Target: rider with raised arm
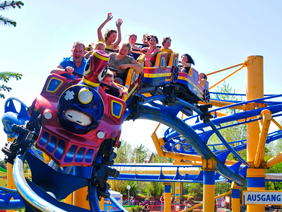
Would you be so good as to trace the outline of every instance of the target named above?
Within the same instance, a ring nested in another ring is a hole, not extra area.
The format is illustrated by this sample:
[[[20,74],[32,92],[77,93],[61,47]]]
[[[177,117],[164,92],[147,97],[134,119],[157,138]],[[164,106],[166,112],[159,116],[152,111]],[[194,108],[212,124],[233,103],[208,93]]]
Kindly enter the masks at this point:
[[[120,28],[123,22],[122,19],[118,19],[116,23],[117,29],[117,31],[113,29],[105,31],[104,38],[103,38],[101,29],[106,25],[106,23],[110,21],[113,17],[111,13],[108,13],[107,19],[101,24],[97,30],[98,36],[98,41],[104,42],[106,44],[106,48],[111,49],[117,49],[117,48],[121,41],[121,32]],[[118,32],[118,39],[116,42],[117,34]]]
[[[51,70],[51,73],[54,73],[59,74],[69,79],[74,79],[76,75],[74,74],[77,73],[83,76],[84,69],[86,64],[86,60],[84,57],[85,46],[83,43],[79,42],[75,42],[73,45],[71,52],[72,52],[72,56],[63,58],[63,60],[56,66]]]

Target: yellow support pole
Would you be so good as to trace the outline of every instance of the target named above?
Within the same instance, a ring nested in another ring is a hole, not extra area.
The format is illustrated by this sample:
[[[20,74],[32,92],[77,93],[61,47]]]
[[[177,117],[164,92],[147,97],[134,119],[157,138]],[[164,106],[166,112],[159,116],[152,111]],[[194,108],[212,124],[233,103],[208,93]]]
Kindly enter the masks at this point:
[[[165,188],[164,189],[164,212],[171,212],[171,183],[164,183]]]
[[[258,142],[257,151],[255,156],[254,167],[258,168],[259,166],[260,168],[261,163],[264,162],[264,148],[268,134],[268,129],[269,131],[270,124],[272,117],[271,112],[268,110],[263,110],[261,113],[262,120],[261,125],[261,130],[259,140]]]
[[[239,64],[229,67],[223,69],[213,72],[206,74],[206,76],[209,76],[214,74],[217,73],[230,69],[236,67],[243,65],[244,65],[244,63],[240,63],[242,64]]]
[[[251,168],[248,169],[247,174],[247,186],[248,184],[247,190],[264,190],[265,184],[265,168],[253,168],[257,149],[258,147],[258,143],[260,130],[258,122],[252,122],[247,125],[247,160]],[[247,72],[247,88],[246,93],[247,101],[264,97],[263,86],[263,56],[250,56],[246,58]],[[265,205],[247,205],[247,212],[265,212]],[[260,157],[264,158],[264,149]]]
[[[197,208],[203,205],[203,201],[202,203],[200,203],[196,205],[195,205],[192,207],[185,210],[180,211],[183,212],[192,211],[192,210]]]
[[[9,163],[7,163],[7,188],[12,189],[16,189],[13,178],[13,165]],[[15,140],[8,137],[8,141],[11,142],[12,142]],[[7,212],[15,212],[15,210],[7,210]]]
[[[231,186],[232,192],[232,212],[240,212],[240,185],[239,187],[236,183],[232,182]]]
[[[215,206],[214,198],[215,194],[215,174],[216,166],[217,162],[213,159],[212,158],[208,159],[209,160],[203,158],[202,160],[203,178],[203,210],[205,211],[214,212]]]
[[[104,198],[102,196],[101,199],[99,201],[99,205],[102,211],[104,211]]]
[[[180,182],[175,182],[174,184],[174,188],[175,200],[178,202],[176,203],[180,202],[181,198],[181,193],[182,195],[181,189],[182,183]]]
[[[272,122],[281,130],[282,130],[282,126],[275,120],[272,118]]]
[[[195,205],[192,207],[188,209],[180,211],[183,212],[185,212],[190,211],[194,209],[203,205],[205,203],[201,202],[203,203],[200,203],[196,205]],[[217,199],[221,197],[223,197],[231,193],[233,191],[229,191],[225,193],[218,196],[214,197],[214,201]]]
[[[90,209],[89,202],[87,199],[87,187],[82,187],[84,188],[79,189],[74,192],[73,193],[73,204],[76,206],[81,207],[85,209]]]
[[[266,163],[266,167],[269,168],[274,165],[282,161],[282,152],[281,152],[275,156],[267,161]]]
[[[245,65],[244,63],[242,67],[241,67],[237,70],[233,72],[226,77],[221,80],[215,84],[213,86],[209,87],[209,91],[210,90],[225,80],[239,71],[246,66]]]

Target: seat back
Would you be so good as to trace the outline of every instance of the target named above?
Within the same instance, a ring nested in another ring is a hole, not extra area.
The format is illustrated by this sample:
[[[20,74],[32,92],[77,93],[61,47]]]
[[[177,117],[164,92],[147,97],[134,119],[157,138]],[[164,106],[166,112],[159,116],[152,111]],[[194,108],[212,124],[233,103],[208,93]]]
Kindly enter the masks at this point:
[[[175,68],[178,64],[178,59],[179,53],[175,53],[173,52],[170,56],[168,64],[168,66],[174,67],[172,66],[175,66]]]
[[[127,73],[126,80],[125,79],[125,84],[124,86],[128,89],[129,93],[134,86],[138,80],[141,75],[143,71],[144,70],[136,70],[132,68],[130,68]],[[143,68],[145,56],[146,55],[142,54],[138,56],[137,61],[137,62],[141,64]]]

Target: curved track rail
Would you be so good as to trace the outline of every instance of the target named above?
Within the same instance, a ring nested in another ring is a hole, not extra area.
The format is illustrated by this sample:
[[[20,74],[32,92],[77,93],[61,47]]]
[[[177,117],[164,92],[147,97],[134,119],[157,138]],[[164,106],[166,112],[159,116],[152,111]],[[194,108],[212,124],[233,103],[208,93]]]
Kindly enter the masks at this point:
[[[219,130],[222,129],[259,120],[261,118],[248,119],[260,114],[262,110],[270,110],[274,117],[281,116],[282,106],[281,102],[265,101],[274,98],[280,98],[282,95],[271,95],[264,98],[247,102],[235,102],[231,105],[209,111],[215,113],[214,119],[206,118],[208,114],[204,112],[192,105],[179,99],[170,99],[165,96],[158,96],[145,98],[146,101],[138,102],[138,110],[134,111],[128,107],[123,120],[138,119],[145,119],[159,122],[169,127],[166,131],[163,139],[165,142],[164,148],[168,151],[176,152],[186,154],[195,154],[199,155],[205,159],[213,159],[217,163],[216,167],[218,172],[223,178],[218,175],[216,177],[216,182],[220,182],[225,181],[225,178],[240,185],[244,184],[245,180],[245,173],[248,165],[236,152],[246,148],[245,140],[232,142],[240,142],[240,145],[232,147],[230,142],[226,142],[220,135]],[[22,172],[25,153],[17,155],[14,166],[14,178],[18,193],[14,190],[5,190],[7,194],[21,195],[24,199],[27,205],[37,211],[90,211],[73,206],[68,206],[49,195],[42,191],[31,183],[28,183],[25,179]],[[89,186],[89,198],[91,211],[101,211],[100,207],[98,203],[97,188],[91,184]],[[11,127],[10,124],[20,119],[16,124],[22,123],[29,118],[17,112],[10,103],[8,112],[17,114],[13,118],[8,120],[7,124],[5,129],[9,131]],[[15,196],[15,200],[5,201],[6,205],[0,204],[0,208],[5,209],[16,209],[23,205],[22,199]],[[178,171],[171,181],[181,181],[202,182],[201,174],[197,176],[181,176]],[[250,111],[237,112],[235,108],[252,102],[265,105],[264,107],[248,110]],[[182,120],[176,116],[183,108],[188,108],[196,112],[198,115]],[[229,167],[223,164],[227,156],[231,152],[241,161]],[[222,144],[207,145],[207,141],[213,132],[217,134],[222,142]],[[216,111],[233,108],[234,113],[223,117],[217,117]],[[276,140],[282,137],[281,130],[269,134],[267,140],[269,142]],[[163,106],[161,102],[167,100],[172,102],[171,106]],[[215,145],[222,145],[226,146],[226,150],[217,150]],[[155,180],[161,181],[168,177],[161,174]],[[188,122],[195,117],[196,123],[192,125]],[[246,165],[239,173],[240,164],[243,163]],[[228,122],[234,122],[230,125],[224,127],[222,124]],[[119,211],[127,211],[121,206],[119,206]],[[189,151],[184,150],[185,145],[190,147]],[[178,144],[182,145],[179,149],[174,147]],[[200,119],[204,119],[205,123],[200,121]],[[91,173],[87,178],[91,179]],[[123,179],[121,174],[120,179]]]

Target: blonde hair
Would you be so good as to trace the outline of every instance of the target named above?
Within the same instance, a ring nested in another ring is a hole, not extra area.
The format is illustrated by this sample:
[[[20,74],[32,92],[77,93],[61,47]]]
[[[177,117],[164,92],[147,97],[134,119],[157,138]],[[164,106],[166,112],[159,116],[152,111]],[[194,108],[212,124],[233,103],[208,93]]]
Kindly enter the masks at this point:
[[[130,44],[131,43],[125,42],[127,43],[122,43],[121,47],[122,46],[124,46],[128,47],[128,52],[131,52],[132,48]]]
[[[109,77],[113,78],[114,76],[113,72],[108,69],[104,78]]]
[[[103,45],[106,49],[106,47],[105,43],[101,42],[96,42],[98,43],[95,43],[94,49],[96,50],[98,45]]]

